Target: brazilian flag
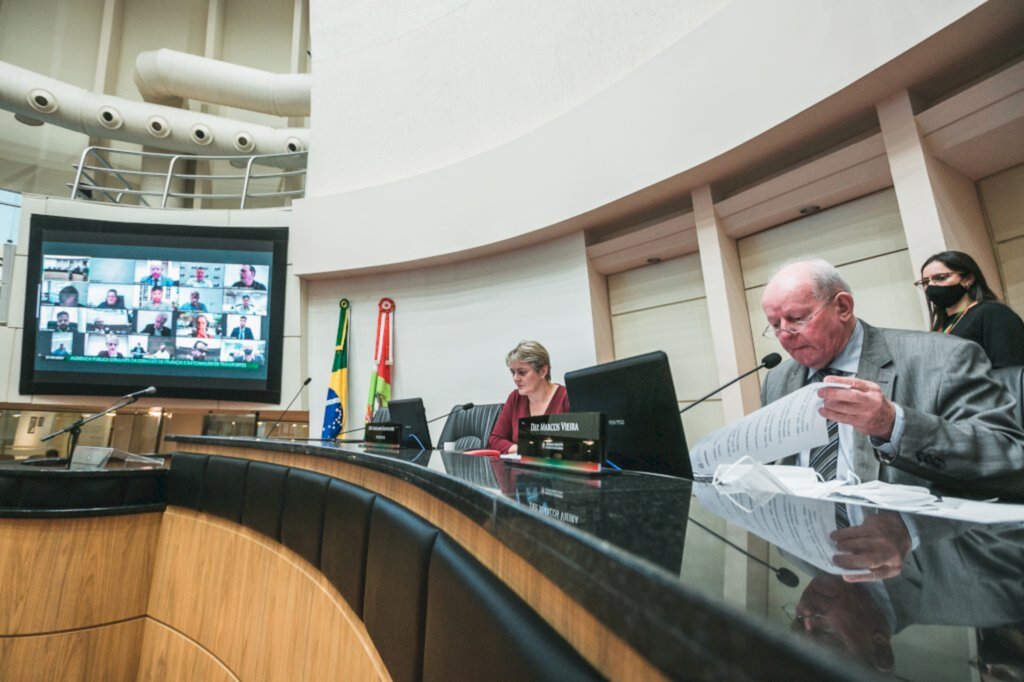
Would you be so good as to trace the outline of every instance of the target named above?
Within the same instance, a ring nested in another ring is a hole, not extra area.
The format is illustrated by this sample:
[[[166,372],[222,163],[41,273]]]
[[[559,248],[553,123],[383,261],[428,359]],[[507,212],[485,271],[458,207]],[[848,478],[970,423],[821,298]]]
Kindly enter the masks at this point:
[[[342,430],[347,410],[348,379],[347,375],[349,323],[349,299],[340,299],[339,304],[340,310],[337,337],[333,363],[327,391],[327,398],[321,437],[325,439],[335,439]]]

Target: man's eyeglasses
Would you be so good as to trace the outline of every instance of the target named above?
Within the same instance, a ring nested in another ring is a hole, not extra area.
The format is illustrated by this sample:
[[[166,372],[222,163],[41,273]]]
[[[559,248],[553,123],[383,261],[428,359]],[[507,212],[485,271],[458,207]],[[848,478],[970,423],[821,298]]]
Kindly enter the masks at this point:
[[[800,334],[805,327],[823,310],[834,301],[835,295],[831,299],[811,313],[801,318],[792,319],[785,323],[780,321],[777,326],[770,323],[761,334],[766,338],[778,337],[783,332],[793,335]]]
[[[914,285],[921,288],[925,288],[932,284],[940,285],[941,286],[953,276],[962,276],[964,273],[954,272],[949,272],[945,273],[938,273],[930,277],[923,277],[919,280],[914,282]]]

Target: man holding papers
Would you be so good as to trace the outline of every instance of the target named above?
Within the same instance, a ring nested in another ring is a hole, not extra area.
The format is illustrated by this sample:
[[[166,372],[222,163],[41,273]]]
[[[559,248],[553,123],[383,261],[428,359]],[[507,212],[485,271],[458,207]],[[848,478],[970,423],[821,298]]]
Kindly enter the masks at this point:
[[[1000,384],[991,378],[989,362],[978,345],[945,335],[872,327],[854,316],[854,300],[848,285],[833,266],[822,260],[804,260],[786,265],[768,281],[761,302],[769,324],[764,334],[774,334],[792,359],[769,372],[762,389],[762,403],[768,404],[827,374],[818,393],[825,402],[820,414],[838,425],[837,452],[831,453],[834,478],[845,479],[854,474],[862,481],[876,480],[919,485],[934,482],[951,488],[1007,498],[1024,498],[1024,434],[1012,418],[1012,401]],[[814,451],[800,454],[797,463],[818,468]]]

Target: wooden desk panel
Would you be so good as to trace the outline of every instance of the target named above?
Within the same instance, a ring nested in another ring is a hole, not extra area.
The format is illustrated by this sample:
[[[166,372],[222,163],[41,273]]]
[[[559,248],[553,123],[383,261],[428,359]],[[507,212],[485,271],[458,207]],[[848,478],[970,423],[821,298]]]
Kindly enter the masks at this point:
[[[137,679],[141,681],[165,681],[240,682],[238,678],[214,655],[180,633],[150,618],[146,618]]]
[[[360,619],[322,574],[290,550],[245,527],[189,510],[170,506],[165,513],[148,609],[149,616],[182,634],[217,657],[240,680],[390,679]],[[145,650],[141,667],[147,670],[156,651]]]
[[[142,647],[145,619],[140,617],[123,622],[71,631],[24,637],[0,637],[0,680],[24,682],[135,682],[138,678],[139,659],[138,652]]]
[[[117,622],[145,615],[162,516],[159,512],[129,515],[47,519],[29,518],[0,518],[0,636],[21,635],[61,632]]]

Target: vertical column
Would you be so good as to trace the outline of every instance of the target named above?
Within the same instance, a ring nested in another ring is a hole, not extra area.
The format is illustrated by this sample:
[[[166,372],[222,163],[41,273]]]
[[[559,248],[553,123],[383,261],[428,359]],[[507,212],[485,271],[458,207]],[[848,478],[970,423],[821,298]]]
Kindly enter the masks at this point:
[[[692,192],[697,237],[719,378],[723,384],[756,364],[738,250],[735,240],[725,234],[717,218],[710,186],[703,186]],[[748,610],[765,612],[768,602],[768,574],[764,567],[735,552],[727,551],[724,568],[724,598]],[[726,423],[730,423],[757,409],[761,405],[757,377],[753,375],[723,391],[723,411]],[[765,542],[730,523],[725,536],[755,556],[767,559],[768,546]]]
[[[697,238],[703,273],[718,375],[723,384],[756,364],[738,250],[735,240],[724,233],[718,221],[712,198],[710,185],[692,191]],[[759,386],[756,376],[751,376],[725,390],[722,395],[725,420],[728,424],[760,407]]]
[[[607,276],[597,271],[588,257],[587,264],[591,307],[594,332],[596,359],[599,364],[615,360],[614,340],[609,300]]]
[[[930,255],[945,250],[959,250],[970,254],[977,260],[993,290],[1002,296],[1002,285],[995,255],[974,182],[933,156],[917,126],[910,94],[902,89],[876,106],[912,263],[916,270]]]

